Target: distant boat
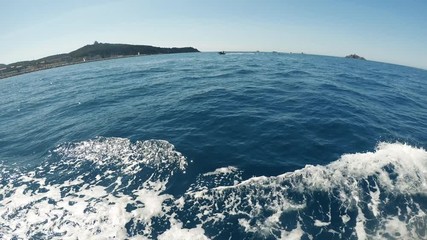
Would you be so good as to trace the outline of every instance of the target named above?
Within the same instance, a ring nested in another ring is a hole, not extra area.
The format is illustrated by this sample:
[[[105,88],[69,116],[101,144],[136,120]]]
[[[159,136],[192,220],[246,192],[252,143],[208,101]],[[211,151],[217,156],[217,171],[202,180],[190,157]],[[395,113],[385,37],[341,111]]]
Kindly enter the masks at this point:
[[[220,51],[219,53],[218,51],[218,54],[223,55],[225,55],[225,52],[224,51]]]

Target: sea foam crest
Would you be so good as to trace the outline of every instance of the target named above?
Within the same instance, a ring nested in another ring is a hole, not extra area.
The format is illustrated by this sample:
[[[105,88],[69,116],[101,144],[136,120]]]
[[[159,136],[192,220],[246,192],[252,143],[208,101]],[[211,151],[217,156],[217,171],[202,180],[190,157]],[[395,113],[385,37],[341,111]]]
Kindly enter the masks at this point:
[[[161,218],[165,213],[163,202],[173,197],[167,194],[162,194],[170,177],[177,171],[184,171],[187,164],[185,157],[174,149],[174,145],[162,140],[154,140],[132,143],[127,139],[119,138],[100,138],[91,140],[60,145],[53,151],[46,162],[34,171],[23,174],[14,179],[3,179],[7,174],[7,170],[2,174],[0,194],[0,239],[29,239],[33,238],[42,239],[124,239],[134,234],[130,234],[126,224],[132,221],[145,225],[144,229],[137,231],[138,235],[151,238],[152,234],[151,220],[157,218]],[[182,233],[202,232],[200,230],[182,229]],[[178,227],[180,222],[175,222]]]
[[[179,152],[175,151],[175,146],[165,140],[157,140],[137,141],[133,144],[129,139],[123,138],[113,138],[97,137],[96,139],[74,143],[70,143],[61,145],[52,152],[56,153],[68,164],[76,164],[82,161],[91,161],[97,165],[110,165],[112,164],[120,166],[124,168],[124,172],[131,174],[141,170],[140,164],[159,167],[163,167],[171,165],[176,166],[181,170],[184,171],[187,165],[187,162],[184,156]]]
[[[185,202],[182,208],[201,213],[199,220],[207,233],[219,238],[235,237],[239,239],[239,234],[228,228],[230,222],[236,221],[244,231],[247,238],[289,238],[298,239],[302,237],[308,238],[331,239],[355,238],[359,239],[374,238],[398,238],[413,239],[426,238],[427,219],[426,215],[427,189],[427,151],[399,143],[380,143],[374,152],[345,154],[340,159],[325,166],[307,166],[303,169],[273,177],[254,177],[234,185],[209,188],[203,187],[204,182],[199,186],[189,190],[180,202]],[[224,229],[223,231],[214,233],[216,229]]]
[[[330,190],[337,187],[344,188],[350,188],[359,181],[370,177],[374,177],[376,183],[381,185],[385,190],[403,193],[409,193],[414,194],[419,193],[423,193],[427,191],[427,152],[423,149],[415,148],[405,144],[397,143],[379,143],[375,152],[348,154],[343,155],[340,159],[325,166],[306,166],[303,170],[298,170],[292,173],[287,173],[278,177],[285,178],[302,179],[301,183],[304,188],[315,189]]]

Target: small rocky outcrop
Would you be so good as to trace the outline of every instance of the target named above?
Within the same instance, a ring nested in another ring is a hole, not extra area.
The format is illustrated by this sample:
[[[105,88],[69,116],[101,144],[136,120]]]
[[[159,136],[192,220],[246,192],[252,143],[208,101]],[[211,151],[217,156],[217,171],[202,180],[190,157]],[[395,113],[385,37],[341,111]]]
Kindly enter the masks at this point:
[[[349,55],[348,55],[344,58],[350,58],[354,59],[367,60],[363,57],[359,56],[355,54],[351,54]]]

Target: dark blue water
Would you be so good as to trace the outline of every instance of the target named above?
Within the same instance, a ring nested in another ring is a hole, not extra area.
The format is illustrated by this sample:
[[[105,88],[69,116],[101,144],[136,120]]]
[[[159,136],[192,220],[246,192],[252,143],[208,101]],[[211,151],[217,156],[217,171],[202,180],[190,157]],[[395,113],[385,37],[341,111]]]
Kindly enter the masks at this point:
[[[329,57],[272,53],[218,55],[213,53],[197,53],[138,57],[95,62],[41,71],[0,80],[0,239],[108,239],[112,238],[205,239],[427,239],[427,116],[427,71],[383,63]]]

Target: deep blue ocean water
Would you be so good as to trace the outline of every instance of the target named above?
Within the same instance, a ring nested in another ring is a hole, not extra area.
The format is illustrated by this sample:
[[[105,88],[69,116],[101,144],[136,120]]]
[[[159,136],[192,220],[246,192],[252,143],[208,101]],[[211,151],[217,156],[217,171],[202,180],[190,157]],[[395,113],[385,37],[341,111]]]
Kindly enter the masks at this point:
[[[320,56],[273,53],[234,54],[197,53],[134,57],[81,64],[46,70],[0,80],[0,239],[316,239],[427,239],[427,71],[401,66],[369,61]]]

